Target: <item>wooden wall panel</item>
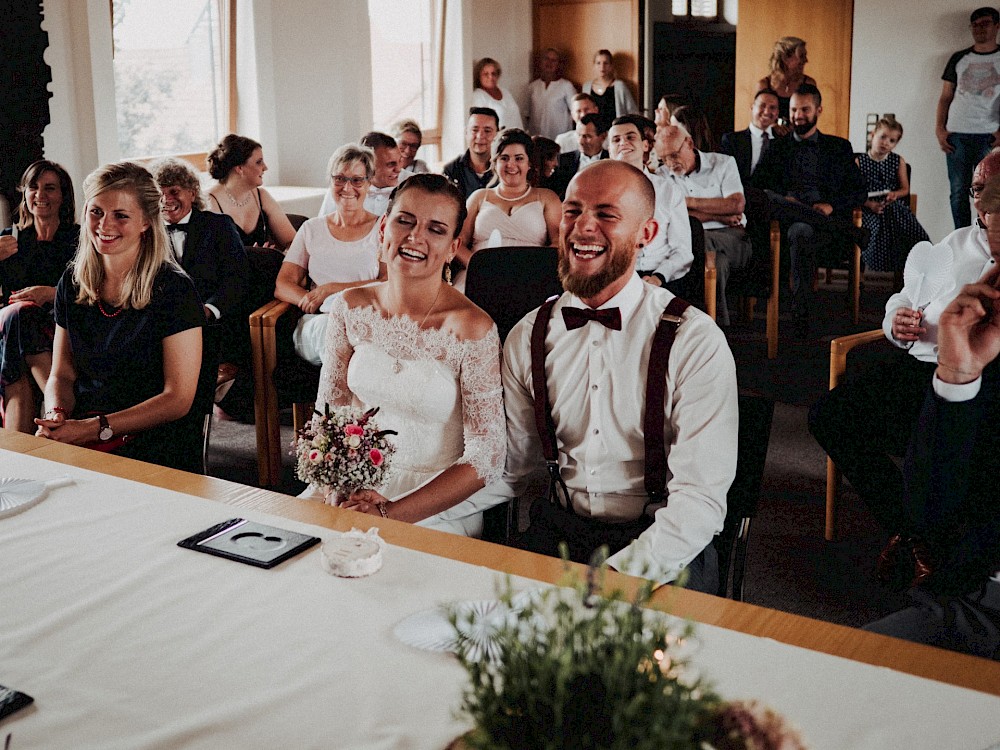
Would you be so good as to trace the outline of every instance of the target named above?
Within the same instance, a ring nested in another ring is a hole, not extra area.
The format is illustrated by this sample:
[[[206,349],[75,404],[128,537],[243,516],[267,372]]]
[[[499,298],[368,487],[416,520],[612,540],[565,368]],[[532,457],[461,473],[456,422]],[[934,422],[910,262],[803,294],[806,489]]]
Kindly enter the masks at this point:
[[[534,0],[534,46],[537,51],[551,46],[563,51],[567,58],[565,77],[579,85],[593,78],[593,57],[597,50],[604,48],[610,50],[615,58],[617,76],[628,83],[640,106],[638,66],[639,52],[639,0]]]
[[[816,80],[823,97],[823,113],[818,126],[823,132],[848,138],[849,130],[853,17],[853,0],[740,0],[737,30],[735,106],[734,129],[746,128],[752,98],[758,87],[756,82],[769,71],[769,61],[774,42],[782,36],[796,36],[806,40],[809,60],[805,71]]]

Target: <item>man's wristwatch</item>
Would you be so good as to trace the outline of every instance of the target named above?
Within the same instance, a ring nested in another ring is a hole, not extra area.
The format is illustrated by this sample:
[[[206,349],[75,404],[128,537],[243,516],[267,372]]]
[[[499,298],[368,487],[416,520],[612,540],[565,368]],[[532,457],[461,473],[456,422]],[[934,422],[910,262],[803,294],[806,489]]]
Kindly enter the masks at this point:
[[[100,442],[107,442],[112,439],[114,435],[114,431],[110,425],[105,415],[98,415],[100,429],[99,430],[98,438]]]

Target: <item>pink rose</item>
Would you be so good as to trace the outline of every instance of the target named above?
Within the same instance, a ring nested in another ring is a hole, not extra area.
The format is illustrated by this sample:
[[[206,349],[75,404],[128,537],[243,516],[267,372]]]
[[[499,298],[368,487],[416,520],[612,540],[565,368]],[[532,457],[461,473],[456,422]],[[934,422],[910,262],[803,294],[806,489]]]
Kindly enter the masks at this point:
[[[345,434],[349,436],[363,436],[364,432],[363,428],[361,426],[354,424],[347,424],[344,429]]]
[[[372,464],[377,467],[382,465],[384,458],[383,454],[376,448],[370,449],[369,456]]]
[[[308,460],[313,463],[318,463],[322,461],[325,457],[323,452],[316,449],[311,449],[308,454]]]

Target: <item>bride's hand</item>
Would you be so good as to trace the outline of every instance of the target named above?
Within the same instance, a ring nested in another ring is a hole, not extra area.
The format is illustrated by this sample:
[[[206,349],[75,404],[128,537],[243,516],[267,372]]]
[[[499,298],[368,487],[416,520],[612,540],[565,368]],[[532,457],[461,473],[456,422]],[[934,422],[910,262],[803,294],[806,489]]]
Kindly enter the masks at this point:
[[[378,507],[380,503],[388,503],[387,499],[375,490],[363,489],[365,490],[355,490],[347,497],[339,501],[339,506],[344,508],[377,516],[382,516],[381,512]]]

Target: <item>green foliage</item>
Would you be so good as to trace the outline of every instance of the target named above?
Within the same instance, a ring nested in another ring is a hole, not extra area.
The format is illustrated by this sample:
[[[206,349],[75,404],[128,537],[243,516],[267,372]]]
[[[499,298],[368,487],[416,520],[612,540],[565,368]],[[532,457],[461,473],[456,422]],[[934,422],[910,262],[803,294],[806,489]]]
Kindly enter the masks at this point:
[[[464,739],[467,746],[479,750],[524,749],[539,750],[603,748],[653,749],[699,748],[695,735],[720,704],[716,694],[699,678],[685,675],[686,660],[678,653],[678,645],[691,635],[690,627],[671,626],[668,619],[642,609],[652,596],[653,582],[646,582],[631,602],[618,590],[605,599],[594,594],[603,582],[605,568],[592,566],[586,581],[570,579],[568,588],[547,588],[527,597],[514,595],[509,578],[501,589],[501,599],[518,612],[497,635],[498,658],[491,660],[470,658],[466,652],[458,655],[470,678],[460,711],[474,722],[474,729]]]

